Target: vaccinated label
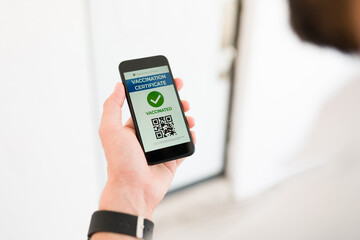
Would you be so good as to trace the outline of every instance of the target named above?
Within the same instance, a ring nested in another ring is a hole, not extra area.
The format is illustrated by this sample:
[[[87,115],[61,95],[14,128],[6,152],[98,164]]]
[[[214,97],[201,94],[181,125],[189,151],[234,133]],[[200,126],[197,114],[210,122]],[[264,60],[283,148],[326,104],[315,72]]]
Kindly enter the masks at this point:
[[[190,142],[190,140],[178,100],[168,66],[162,66],[129,72],[125,72],[124,75],[139,129],[145,152],[152,151],[188,142]]]

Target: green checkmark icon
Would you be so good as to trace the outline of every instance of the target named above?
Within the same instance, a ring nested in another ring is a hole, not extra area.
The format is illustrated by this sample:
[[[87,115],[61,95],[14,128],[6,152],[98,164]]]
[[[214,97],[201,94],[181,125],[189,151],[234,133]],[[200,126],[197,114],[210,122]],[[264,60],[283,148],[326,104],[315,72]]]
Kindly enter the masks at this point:
[[[149,93],[147,97],[147,100],[150,106],[151,105],[153,107],[159,107],[164,103],[164,99],[163,95],[159,92],[155,91],[153,91]]]

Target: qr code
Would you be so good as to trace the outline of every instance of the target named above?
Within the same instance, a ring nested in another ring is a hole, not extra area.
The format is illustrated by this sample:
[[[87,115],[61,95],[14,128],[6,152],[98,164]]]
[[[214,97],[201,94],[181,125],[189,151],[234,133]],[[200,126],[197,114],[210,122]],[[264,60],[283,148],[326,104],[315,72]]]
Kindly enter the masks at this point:
[[[177,135],[176,131],[175,130],[173,120],[171,116],[172,115],[167,115],[167,116],[156,118],[151,119],[152,123],[156,138],[159,139]]]

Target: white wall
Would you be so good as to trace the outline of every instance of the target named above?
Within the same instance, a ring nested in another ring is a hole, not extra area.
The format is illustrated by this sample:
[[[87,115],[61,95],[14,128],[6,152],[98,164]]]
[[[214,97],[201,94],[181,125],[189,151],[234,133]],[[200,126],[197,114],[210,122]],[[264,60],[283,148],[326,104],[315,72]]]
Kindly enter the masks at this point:
[[[99,186],[95,167],[96,163],[95,138],[97,131],[95,126],[91,92],[86,17],[86,6],[84,1],[72,1],[68,0],[54,1],[37,0],[31,1],[9,0],[0,2],[0,210],[0,225],[1,239],[85,239],[92,211],[96,209]]]
[[[236,84],[232,134],[231,138],[229,170],[233,180],[236,196],[241,199],[249,197],[266,190],[290,176],[316,165],[324,163],[334,157],[346,144],[341,137],[336,138],[333,143],[322,148],[319,143],[314,145],[314,141],[322,142],[327,140],[332,129],[318,133],[315,141],[313,137],[325,123],[331,120],[320,116],[324,108],[337,92],[349,84],[360,75],[358,59],[347,57],[330,49],[321,49],[311,45],[300,42],[291,30],[288,21],[287,1],[281,0],[245,0],[242,20],[237,80]],[[358,103],[348,102],[350,106],[356,108]]]

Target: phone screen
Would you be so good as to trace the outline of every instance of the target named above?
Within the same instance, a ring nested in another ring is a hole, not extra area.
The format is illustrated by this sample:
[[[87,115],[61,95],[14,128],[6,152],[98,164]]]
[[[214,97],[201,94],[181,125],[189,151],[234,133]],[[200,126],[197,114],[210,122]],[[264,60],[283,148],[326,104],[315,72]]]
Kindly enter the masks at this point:
[[[128,90],[143,146],[145,152],[148,152],[177,145],[189,142],[191,141],[188,133],[187,128],[173,82],[168,65],[127,72],[124,72],[124,76]]]

